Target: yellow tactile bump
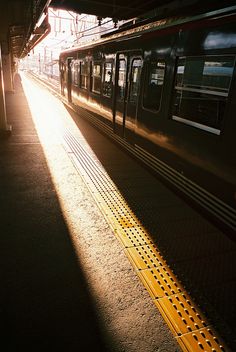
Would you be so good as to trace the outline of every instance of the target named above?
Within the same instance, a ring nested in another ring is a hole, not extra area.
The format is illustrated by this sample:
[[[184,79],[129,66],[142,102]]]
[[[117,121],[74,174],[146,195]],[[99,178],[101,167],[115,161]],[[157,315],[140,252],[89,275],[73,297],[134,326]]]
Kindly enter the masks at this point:
[[[94,196],[96,196],[103,200],[103,202],[107,204],[111,207],[119,209],[121,207],[125,207],[128,209],[130,209],[127,204],[117,191],[112,190],[112,189],[104,191],[100,191],[99,189],[94,186],[93,188],[92,186],[92,191],[94,194]]]
[[[164,297],[155,301],[155,303],[165,319],[171,329],[176,335],[181,335],[193,331],[198,330],[207,326],[206,318],[200,312],[187,294],[183,292],[172,295],[168,297]]]
[[[103,191],[101,192],[94,186],[90,188],[93,195],[100,203],[104,203],[104,207],[106,205],[109,209],[123,207],[124,209],[125,205],[124,202],[123,202],[118,199],[117,198],[115,194],[114,196],[114,192],[115,191],[111,190],[104,192]]]
[[[211,327],[207,327],[181,336],[177,338],[177,340],[183,351],[184,352],[230,352],[224,344],[224,342],[219,340],[214,331]]]
[[[126,248],[130,247],[141,246],[148,244],[151,244],[152,242],[150,238],[147,234],[145,230],[142,226],[135,226],[123,228],[125,227],[123,227],[117,226],[116,228],[114,223],[113,228],[115,229],[115,233],[117,237]]]
[[[164,266],[160,266],[160,267],[149,269],[139,271],[138,274],[141,280],[147,289],[153,299],[161,298],[161,297],[173,295],[183,291],[183,287],[176,281],[172,273],[168,267]]]
[[[192,303],[175,276],[170,270],[155,246],[146,230],[139,221],[125,200],[115,186],[99,168],[99,166],[92,163],[88,158],[78,161],[78,148],[75,146],[67,151],[75,166],[87,185],[91,193],[113,229],[115,234],[122,244],[126,247],[125,251],[135,268],[142,282],[149,292],[159,310],[185,352],[198,351],[224,352],[229,350],[224,349],[222,344],[218,342],[216,336],[205,321],[204,317]]]
[[[125,249],[125,253],[129,258],[135,269],[141,270],[148,269],[161,266],[166,265],[166,263],[161,254],[158,250],[154,245],[143,245],[145,246],[141,246],[133,247]]]
[[[135,224],[139,223],[137,220],[135,215],[131,209],[125,204],[121,202],[116,202],[118,203],[113,203],[109,206],[111,217],[112,215],[115,217],[119,220],[120,217],[126,217],[133,221]]]
[[[113,214],[109,216],[111,221],[111,222],[116,223],[118,228],[122,229],[133,228],[138,228],[142,229],[142,227],[138,221],[131,215],[127,212],[125,213],[117,212],[116,216],[115,214],[114,216]]]
[[[127,214],[127,213],[131,214],[135,216],[131,209],[126,205],[126,203],[121,201],[114,196],[114,191],[100,192],[96,189],[92,187],[92,188],[89,187],[92,194],[96,200],[99,205],[101,205],[102,209],[104,209],[111,214],[116,215],[117,213],[118,212],[122,214]]]
[[[104,193],[104,197],[106,197],[107,193],[105,193],[109,190],[114,192],[115,197],[117,197],[117,190],[116,186],[112,183],[110,184],[107,182],[103,182],[100,177],[99,175],[94,177],[94,175],[91,175],[92,178],[94,178],[94,183],[97,189],[97,191],[101,193],[101,194]],[[120,199],[122,199],[121,196]]]

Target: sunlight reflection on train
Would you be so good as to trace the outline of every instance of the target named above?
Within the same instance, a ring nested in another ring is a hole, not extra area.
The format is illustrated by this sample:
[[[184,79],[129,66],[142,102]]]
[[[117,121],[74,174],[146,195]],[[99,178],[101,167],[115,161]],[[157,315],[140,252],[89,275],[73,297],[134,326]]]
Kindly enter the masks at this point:
[[[229,33],[225,34],[217,32],[210,32],[207,36],[205,40],[203,45],[205,50],[210,49],[228,48],[236,46],[236,41],[235,34],[233,33]]]

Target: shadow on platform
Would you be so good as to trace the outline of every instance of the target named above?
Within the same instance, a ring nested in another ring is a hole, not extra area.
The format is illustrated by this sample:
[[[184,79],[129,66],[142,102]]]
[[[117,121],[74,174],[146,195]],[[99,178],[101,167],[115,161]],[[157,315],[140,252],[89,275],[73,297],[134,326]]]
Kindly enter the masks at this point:
[[[211,223],[187,203],[165,187],[161,182],[131,157],[118,146],[90,125],[87,121],[65,106],[68,112],[78,126],[86,141],[131,209],[135,214],[163,255],[168,264],[196,303],[206,315],[209,321],[221,334],[234,351],[236,344],[236,308],[235,304],[236,286],[236,242],[231,240],[227,235]]]
[[[7,94],[7,105],[8,121],[13,127],[12,135],[0,141],[0,182],[1,186],[0,199],[1,234],[0,239],[1,263],[0,326],[1,334],[0,346],[2,351],[17,351],[21,349],[25,351],[106,351],[92,299],[81,266],[73,248],[68,229],[64,220],[63,216],[40,143],[32,120],[30,111],[18,75],[15,94]]]

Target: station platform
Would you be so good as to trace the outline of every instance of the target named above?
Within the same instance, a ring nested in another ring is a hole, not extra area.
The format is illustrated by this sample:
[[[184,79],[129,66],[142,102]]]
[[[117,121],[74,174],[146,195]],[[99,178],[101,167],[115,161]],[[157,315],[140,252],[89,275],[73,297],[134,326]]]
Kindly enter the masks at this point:
[[[15,85],[15,92],[6,94],[8,123],[12,125],[12,134],[0,138],[1,191],[0,195],[1,233],[1,294],[0,308],[1,346],[3,351],[17,351],[21,348],[25,351],[121,351],[128,352],[227,351],[236,351],[236,308],[235,304],[236,288],[236,243],[172,192],[138,162],[84,119],[82,111],[73,111],[45,88],[29,77],[17,75]],[[168,303],[181,299],[189,304],[188,309],[172,311]],[[213,338],[206,350],[201,335],[213,332]],[[197,309],[196,317],[191,326],[191,317]],[[191,343],[193,337],[197,342],[196,347]]]

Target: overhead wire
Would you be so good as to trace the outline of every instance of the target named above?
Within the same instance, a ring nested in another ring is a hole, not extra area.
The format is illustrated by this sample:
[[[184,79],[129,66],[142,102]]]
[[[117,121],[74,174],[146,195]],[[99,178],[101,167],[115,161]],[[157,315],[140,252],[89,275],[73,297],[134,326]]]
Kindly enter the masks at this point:
[[[137,3],[138,5],[138,9],[142,9],[146,8],[146,6],[155,2],[154,0],[150,0],[145,2],[145,5],[141,6],[140,5],[140,4],[144,3],[139,1],[135,0],[129,4],[129,7],[124,7],[124,9],[126,9],[126,14],[127,16],[127,12],[132,14],[132,12],[135,7],[137,8]],[[81,33],[81,36],[73,41],[73,43],[77,42],[80,38],[98,34],[102,33],[107,31],[109,29],[104,29],[97,32],[94,32],[90,34],[83,34],[102,26],[99,24],[96,25],[78,32],[79,36]],[[118,13],[123,8],[122,6],[118,6],[117,5],[117,10],[112,13],[113,18],[111,18],[103,23],[101,24],[104,25],[113,21],[114,21],[114,17],[119,17]],[[63,17],[59,16],[54,12],[52,8],[49,8],[50,11],[55,17],[63,19]],[[71,36],[68,36],[52,46],[53,47],[57,46],[58,45],[70,37]],[[75,20],[76,20],[75,16],[71,14],[71,11],[67,11],[70,16]],[[78,19],[79,22],[88,16],[87,14],[83,14],[85,15],[83,17]],[[116,6],[112,5],[110,6],[116,7]],[[117,14],[118,16],[113,16]],[[64,18],[67,19],[68,21],[68,18]]]

